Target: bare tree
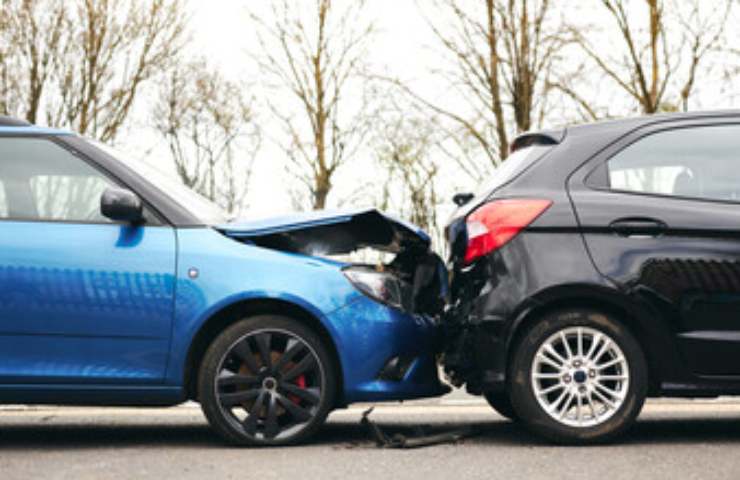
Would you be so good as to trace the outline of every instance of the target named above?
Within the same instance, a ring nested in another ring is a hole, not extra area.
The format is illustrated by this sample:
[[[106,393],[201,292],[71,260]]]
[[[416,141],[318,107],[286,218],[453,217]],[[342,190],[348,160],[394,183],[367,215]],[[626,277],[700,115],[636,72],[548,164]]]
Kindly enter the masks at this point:
[[[508,155],[511,136],[530,129],[541,123],[547,95],[547,77],[558,59],[558,51],[568,40],[548,0],[486,0],[480,3],[472,4],[457,0],[437,0],[434,6],[435,18],[451,19],[451,28],[446,28],[444,23],[428,22],[446,54],[446,66],[433,72],[449,84],[449,97],[455,100],[446,104],[423,98],[408,87],[403,88],[420,104],[452,122],[455,127],[450,136],[458,148],[452,155],[469,174],[480,179],[491,166],[497,165]],[[488,160],[488,165],[481,166],[478,160],[481,150]]]
[[[261,53],[255,55],[268,81],[287,96],[269,102],[272,110],[285,127],[288,141],[280,142],[290,161],[290,170],[304,185],[310,194],[311,208],[320,209],[326,206],[335,172],[353,157],[367,133],[367,122],[363,112],[367,98],[361,93],[350,97],[349,91],[363,92],[358,84],[350,86],[362,69],[368,43],[373,33],[373,24],[364,20],[363,1],[346,3],[343,11],[331,0],[316,0],[312,3],[275,0],[272,4],[272,15],[270,21],[252,12],[252,18],[258,30]],[[294,116],[297,107],[300,114]]]
[[[436,213],[439,202],[436,186],[440,167],[432,158],[433,150],[437,141],[437,129],[433,120],[423,117],[410,117],[400,112],[396,112],[393,117],[379,122],[374,138],[376,155],[379,165],[387,175],[382,191],[382,200],[383,208],[392,209],[415,224],[430,232],[438,232]]]
[[[669,1],[663,0],[641,0],[638,4],[625,0],[599,0],[613,22],[616,32],[606,32],[610,40],[609,48],[597,45],[588,33],[577,27],[572,28],[579,46],[591,60],[594,67],[615,84],[635,102],[641,112],[648,114],[667,110],[688,109],[690,99],[695,90],[697,78],[701,71],[707,69],[707,60],[713,50],[719,48],[733,0],[719,0],[715,2],[696,0]],[[575,88],[568,92],[582,107],[589,103],[575,94]],[[640,15],[634,15],[641,4]]]
[[[7,19],[0,31],[0,42],[8,46],[0,77],[0,92],[5,100],[0,104],[6,113],[22,116],[32,122],[44,122],[57,126],[65,126],[103,141],[112,141],[118,135],[145,83],[163,71],[186,41],[185,22],[181,0],[77,0],[66,2],[51,0],[3,0],[3,12]]]
[[[3,114],[11,114],[23,117],[34,124],[37,120],[43,93],[63,58],[67,55],[67,50],[70,43],[70,9],[65,3],[46,0],[27,1],[17,0],[3,0],[0,16],[0,52],[3,58],[0,64],[0,108]]]
[[[154,107],[153,116],[155,128],[166,141],[178,175],[182,182],[223,207],[229,213],[238,214],[244,206],[254,161],[261,145],[261,134],[254,116],[252,99],[244,95],[246,89],[241,85],[227,80],[210,68],[204,60],[198,60],[174,68],[160,89],[160,98]]]
[[[5,42],[3,36],[3,41],[0,41],[0,114],[7,114],[11,108],[9,104],[11,100],[9,91],[13,89],[9,87],[10,75],[12,71],[9,62],[11,51],[10,46]],[[8,32],[11,19],[8,11],[4,8],[0,8],[0,32]],[[0,3],[0,5],[4,7],[6,3]]]

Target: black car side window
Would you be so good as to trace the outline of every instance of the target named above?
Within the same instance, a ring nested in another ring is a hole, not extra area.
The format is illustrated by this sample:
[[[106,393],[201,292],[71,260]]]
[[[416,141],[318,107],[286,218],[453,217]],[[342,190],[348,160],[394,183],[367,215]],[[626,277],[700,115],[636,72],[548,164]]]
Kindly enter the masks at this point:
[[[0,218],[24,220],[69,221],[103,223],[111,222],[100,213],[100,198],[105,188],[117,186],[101,173],[71,152],[49,140],[41,138],[6,137],[0,139],[0,183],[3,187],[3,192],[0,196]]]
[[[685,128],[658,132],[641,139],[617,153],[607,162],[608,186],[613,190],[670,196],[729,201],[740,201],[740,125],[722,125]]]

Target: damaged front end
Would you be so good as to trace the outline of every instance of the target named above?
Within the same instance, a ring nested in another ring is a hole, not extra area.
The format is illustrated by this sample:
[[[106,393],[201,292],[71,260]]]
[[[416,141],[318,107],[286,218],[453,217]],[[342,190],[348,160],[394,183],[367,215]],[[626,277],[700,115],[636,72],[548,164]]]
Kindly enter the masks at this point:
[[[420,314],[435,317],[442,313],[447,295],[447,273],[443,262],[430,248],[430,238],[424,231],[413,225],[372,209],[337,212],[327,211],[306,212],[294,215],[249,222],[236,222],[217,227],[221,232],[234,239],[269,249],[320,257],[342,257],[364,249],[370,249],[394,255],[390,261],[374,263],[350,261],[343,269],[345,276],[358,290],[377,301],[411,314]]]
[[[329,325],[343,366],[344,382],[343,404],[356,402],[398,400],[436,396],[446,393],[450,388],[439,382],[437,357],[443,338],[438,324],[446,302],[448,285],[446,268],[440,258],[430,250],[430,237],[417,227],[372,209],[345,212],[309,212],[291,216],[244,223],[232,223],[218,227],[223,234],[242,243],[296,255],[330,258],[320,263],[348,280],[340,286],[314,285],[323,298],[331,297],[335,287],[340,307],[325,313],[325,322]],[[294,280],[304,283],[311,280],[303,276]],[[351,286],[352,296],[346,296],[346,286]]]

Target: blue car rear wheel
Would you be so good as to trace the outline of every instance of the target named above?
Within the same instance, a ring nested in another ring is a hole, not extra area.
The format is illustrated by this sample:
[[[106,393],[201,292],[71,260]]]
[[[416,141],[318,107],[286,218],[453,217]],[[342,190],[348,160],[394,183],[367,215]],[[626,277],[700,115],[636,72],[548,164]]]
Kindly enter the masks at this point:
[[[201,366],[199,381],[199,398],[205,415],[213,427],[229,441],[247,445],[282,445],[295,443],[305,439],[316,431],[323,423],[332,406],[337,384],[336,371],[324,346],[316,334],[298,321],[286,317],[269,315],[254,317],[237,322],[217,337],[207,351]]]

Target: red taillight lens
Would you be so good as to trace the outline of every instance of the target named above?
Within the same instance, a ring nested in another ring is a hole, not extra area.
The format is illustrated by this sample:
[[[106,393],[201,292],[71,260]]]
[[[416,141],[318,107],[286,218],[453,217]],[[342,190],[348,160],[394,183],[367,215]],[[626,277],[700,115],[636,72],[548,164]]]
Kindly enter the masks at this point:
[[[469,264],[476,259],[501,247],[517,235],[521,230],[529,225],[551,205],[553,201],[541,199],[504,199],[493,201],[482,205],[469,215],[466,222],[468,241],[464,259],[465,264]]]

